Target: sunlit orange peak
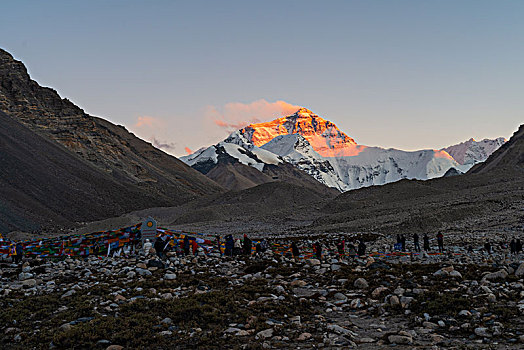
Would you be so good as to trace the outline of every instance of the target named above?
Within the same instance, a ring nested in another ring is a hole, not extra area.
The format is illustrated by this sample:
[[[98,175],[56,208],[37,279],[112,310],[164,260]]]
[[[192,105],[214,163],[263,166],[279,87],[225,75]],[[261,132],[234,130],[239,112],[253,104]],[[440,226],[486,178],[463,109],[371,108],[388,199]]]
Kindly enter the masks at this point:
[[[239,131],[254,144],[259,147],[270,141],[274,138],[281,135],[298,134],[302,135],[311,145],[315,151],[324,156],[334,156],[354,154],[356,142],[340,130],[339,130],[335,124],[320,117],[307,108],[301,107],[292,115],[279,118],[269,122],[252,124]]]

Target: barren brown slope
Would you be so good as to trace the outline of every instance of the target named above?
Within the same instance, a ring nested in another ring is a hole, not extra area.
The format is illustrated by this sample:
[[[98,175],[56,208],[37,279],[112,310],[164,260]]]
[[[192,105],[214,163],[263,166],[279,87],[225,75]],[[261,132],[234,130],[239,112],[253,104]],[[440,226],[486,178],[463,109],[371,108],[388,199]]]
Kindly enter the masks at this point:
[[[175,208],[178,212],[176,216],[171,216],[171,220],[166,222],[170,227],[208,232],[264,234],[291,232],[311,223],[313,218],[318,210],[320,204],[333,197],[331,192],[317,192],[312,189],[284,182],[270,182],[241,191],[233,191],[223,194],[200,199],[190,204]]]
[[[56,142],[37,134],[10,116],[0,111],[0,186],[0,232],[15,230],[29,231],[74,226],[79,222],[91,221],[118,215],[141,208],[168,205],[169,201],[147,193],[136,185],[119,183],[109,174],[97,168]]]
[[[53,89],[42,87],[30,78],[25,67],[21,62],[14,60],[10,54],[0,49],[0,110],[14,117],[33,130],[60,143],[112,177],[119,183],[138,185],[147,192],[168,202],[172,205],[180,204],[203,195],[221,192],[222,188],[211,180],[187,166],[176,158],[167,154],[129,133],[124,127],[115,125],[105,120],[90,116],[66,99],[62,99]]]
[[[241,190],[256,186],[265,183],[273,181],[272,177],[269,176],[252,167],[236,162],[220,162],[214,166],[206,175],[211,179],[222,186],[230,190]]]
[[[203,197],[181,206],[161,208],[152,208],[127,214],[121,217],[90,224],[82,229],[83,233],[107,227],[115,228],[134,223],[138,220],[147,216],[152,216],[159,220],[160,224],[171,228],[223,234],[228,233],[272,233],[293,232],[311,223],[314,218],[318,216],[320,207],[335,196],[332,191],[317,191],[306,187],[284,182],[275,181],[263,184],[240,191],[230,191],[226,193]]]
[[[340,192],[321,183],[305,172],[288,163],[283,163],[276,165],[266,164],[262,171],[252,167],[240,163],[235,159],[231,157],[230,162],[219,158],[219,162],[212,167],[206,175],[220,185],[231,190],[236,191],[242,190],[262,184],[270,182],[284,182],[310,189],[315,192],[326,192],[333,196],[339,194]]]
[[[236,158],[227,153],[223,146],[218,145],[213,146],[217,154],[217,162],[210,160],[196,163],[192,167],[210,178],[223,187],[233,191],[237,191],[245,189],[269,182],[284,182],[311,189],[317,192],[327,192],[334,196],[340,193],[340,192],[321,183],[304,171],[299,169],[290,163],[282,162],[278,164],[264,164],[262,171],[250,166],[243,164]],[[243,152],[257,163],[263,163],[255,154],[248,150],[244,149]]]

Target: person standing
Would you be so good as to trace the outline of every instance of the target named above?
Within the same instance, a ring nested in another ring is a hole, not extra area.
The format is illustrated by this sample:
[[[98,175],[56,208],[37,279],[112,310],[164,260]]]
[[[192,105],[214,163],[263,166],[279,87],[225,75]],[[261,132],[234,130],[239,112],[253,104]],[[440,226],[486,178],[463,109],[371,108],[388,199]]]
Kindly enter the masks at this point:
[[[513,238],[510,243],[510,254],[512,254],[512,255],[516,253],[516,242],[514,238]]]
[[[227,256],[232,257],[233,255],[234,241],[232,235],[227,235],[225,239],[225,256]]]
[[[262,239],[260,243],[261,243],[262,254],[263,253],[264,253],[268,250],[269,246],[269,245],[266,239],[264,239],[266,238]]]
[[[429,238],[426,233],[425,233],[423,237],[423,247],[425,251],[429,251],[430,249]]]
[[[406,250],[406,239],[404,235],[402,233],[401,238],[401,245],[402,249],[401,247],[402,252],[405,252]]]
[[[194,256],[197,256],[198,254],[198,245],[196,241],[196,239],[192,239],[191,242],[192,248],[192,252]]]
[[[343,258],[344,254],[344,242],[341,238],[338,242],[337,240],[336,246],[339,256],[340,259]]]
[[[521,251],[522,252],[523,247],[521,241],[519,237],[516,241],[516,252],[518,255]]]
[[[180,240],[176,239],[174,240],[175,246],[175,252],[177,257],[181,257],[183,255],[182,244],[178,241]]]
[[[99,256],[100,254],[100,245],[98,241],[96,241],[93,247],[93,253],[94,255]]]
[[[484,248],[488,255],[492,254],[491,253],[491,245],[489,241],[486,241],[485,245],[484,243]]]
[[[150,252],[151,247],[152,249],[152,244],[149,239],[146,239],[143,247],[145,256],[148,256]],[[100,249],[99,247],[99,251],[100,253]]]
[[[413,236],[414,244],[414,249],[416,252],[420,252],[419,237],[419,236],[416,232]]]
[[[252,243],[251,239],[248,238],[246,234],[244,234],[243,247],[243,249],[244,255],[251,256],[252,248]]]
[[[165,245],[164,236],[161,236],[157,238],[154,244],[154,246],[157,256],[161,259],[163,259],[163,253]]]
[[[188,256],[190,251],[190,247],[189,236],[187,235],[185,235],[183,241],[184,256]]]
[[[22,244],[19,241],[16,245],[16,250],[17,256],[16,254],[17,260],[17,262],[21,262],[23,258],[24,252]]]
[[[355,246],[351,243],[349,243],[348,246],[348,253],[351,258],[355,258],[357,255],[357,254]]]
[[[291,248],[292,254],[295,260],[298,260],[300,255],[299,249],[296,243],[296,242],[293,241],[291,245]]]
[[[257,257],[261,257],[262,255],[262,246],[260,242],[257,242],[256,246],[255,244],[255,256]]]
[[[321,260],[322,256],[322,247],[320,243],[318,242],[316,242],[313,247],[315,254],[316,258],[319,260]]]
[[[438,247],[440,253],[443,253],[444,249],[443,239],[443,235],[440,231],[437,235],[437,239]]]
[[[366,252],[366,246],[362,239],[359,243],[358,248],[358,256],[361,257],[365,256]]]
[[[237,256],[242,254],[242,244],[240,239],[238,237],[234,242],[234,252],[233,254]]]

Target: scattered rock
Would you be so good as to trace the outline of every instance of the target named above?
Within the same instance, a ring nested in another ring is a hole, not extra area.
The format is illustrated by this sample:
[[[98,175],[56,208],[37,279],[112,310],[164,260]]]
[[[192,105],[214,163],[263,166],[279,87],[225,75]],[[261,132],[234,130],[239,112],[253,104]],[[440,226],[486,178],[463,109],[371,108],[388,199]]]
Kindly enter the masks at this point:
[[[75,295],[75,290],[70,290],[68,291],[61,296],[61,298],[66,298],[72,296],[74,293]]]
[[[269,338],[273,336],[274,330],[271,328],[264,330],[257,333],[256,336],[257,339],[262,339]]]
[[[369,286],[368,282],[363,278],[358,278],[354,283],[354,287],[361,289],[367,289]]]
[[[524,262],[522,262],[519,266],[515,272],[515,276],[519,277],[523,277],[524,275]]]
[[[169,280],[175,280],[177,276],[175,275],[177,274],[171,273],[167,273],[164,275],[164,279]]]
[[[508,277],[508,273],[504,270],[499,270],[499,271],[491,273],[486,274],[483,279],[485,280],[492,281],[499,281],[504,280]]]
[[[313,336],[311,335],[313,334],[305,332],[301,334],[300,334],[297,339],[297,340],[302,341],[309,339]]]
[[[373,298],[377,298],[384,292],[388,290],[388,288],[383,286],[380,286],[373,290],[372,294],[371,294]]]
[[[123,346],[117,345],[111,345],[107,347],[106,350],[123,350],[124,348]]]
[[[491,338],[492,336],[491,332],[490,334],[488,328],[482,327],[478,327],[474,329],[474,333],[478,336],[482,337]]]
[[[412,337],[404,335],[392,335],[388,336],[388,341],[392,344],[396,344],[407,345],[412,344],[413,340]]]

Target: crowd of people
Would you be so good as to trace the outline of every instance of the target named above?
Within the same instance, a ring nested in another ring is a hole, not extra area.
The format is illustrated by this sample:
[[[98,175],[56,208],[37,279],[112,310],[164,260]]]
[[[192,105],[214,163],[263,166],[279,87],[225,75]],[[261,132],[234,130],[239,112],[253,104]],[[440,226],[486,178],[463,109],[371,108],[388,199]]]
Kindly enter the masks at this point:
[[[112,256],[121,256],[121,250],[124,249],[124,255],[132,254],[141,251],[146,255],[155,254],[161,259],[165,259],[167,252],[175,252],[177,256],[184,256],[206,254],[212,250],[223,256],[230,257],[255,255],[260,256],[271,247],[265,238],[254,243],[245,233],[243,239],[235,238],[230,234],[224,237],[224,243],[219,235],[215,235],[215,242],[207,241],[212,244],[200,244],[196,238],[185,235],[182,240],[175,239],[165,235],[160,236],[152,243],[149,239],[145,240],[143,246],[141,240],[137,241],[135,246],[122,248],[116,251],[112,251]],[[326,240],[307,241],[293,240],[290,244],[279,251],[297,260],[310,255],[321,261],[326,251],[332,256],[354,258],[366,256],[367,246],[363,239],[359,239],[354,242],[347,242],[343,237],[335,240]],[[401,234],[397,235],[395,244],[391,247],[391,251],[418,253],[422,251],[431,252],[430,237],[425,233],[422,237],[422,250],[420,244],[420,237],[416,232],[412,237],[412,249],[408,249],[405,235]],[[505,252],[509,247],[509,253],[515,255],[523,252],[523,247],[520,238],[512,238],[509,244],[503,242],[498,249]],[[19,263],[24,255],[23,246],[19,243],[11,243],[10,254],[14,263]],[[444,236],[440,231],[435,237],[438,253],[444,253]],[[489,240],[485,240],[483,250],[487,254],[492,254],[494,248]],[[100,255],[102,248],[96,242],[92,249],[94,255]],[[467,248],[468,252],[474,252],[473,248],[470,244]],[[306,254],[301,254],[302,249]]]
[[[225,236],[223,241],[220,235],[215,235],[214,247],[199,245],[194,237],[186,236],[180,241],[163,236],[158,237],[153,244],[147,238],[142,250],[148,254],[154,248],[153,252],[161,259],[165,258],[167,252],[175,252],[177,256],[196,256],[200,254],[207,254],[211,249],[222,256],[230,257],[247,256],[260,256],[271,247],[266,239],[254,242],[245,233],[242,239],[229,234]],[[330,256],[337,255],[341,258],[346,257],[351,258],[364,257],[368,249],[363,239],[356,240],[355,243],[346,241],[343,237],[331,243],[327,240],[307,241],[293,240],[282,252],[297,260],[304,257],[303,251],[307,251],[306,256],[312,252],[311,257],[322,260],[324,254],[328,251]],[[410,253],[419,253],[423,251],[428,253],[432,251],[429,235],[423,234],[422,238],[422,250],[420,244],[420,237],[416,232],[412,237],[412,245],[408,247],[405,235],[401,234],[397,235],[396,242],[389,250]],[[520,254],[523,250],[521,240],[513,238],[509,244],[510,254]],[[440,253],[444,253],[444,235],[440,232],[434,237],[437,245],[434,249]],[[488,255],[494,251],[490,241],[485,241],[483,249]],[[469,244],[468,251],[473,253],[473,248]],[[506,249],[505,244],[501,249]]]

